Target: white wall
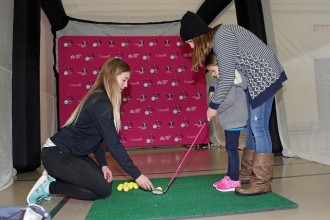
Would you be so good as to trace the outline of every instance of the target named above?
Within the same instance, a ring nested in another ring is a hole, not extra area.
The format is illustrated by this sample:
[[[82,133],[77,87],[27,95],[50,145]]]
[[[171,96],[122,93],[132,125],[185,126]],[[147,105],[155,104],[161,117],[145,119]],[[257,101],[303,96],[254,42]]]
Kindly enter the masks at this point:
[[[13,11],[14,1],[10,0],[3,0],[0,9],[0,78],[0,145],[0,190],[1,190],[11,185],[13,181],[13,177],[17,172],[13,169],[12,148],[12,116],[11,112],[12,100],[12,93],[11,89],[12,79],[12,41]]]
[[[40,106],[41,140],[41,146],[45,142],[47,138],[53,134],[57,130],[56,107],[56,90],[55,83],[56,85],[56,80],[53,69],[54,60],[53,53],[53,35],[51,32],[51,26],[46,16],[42,10],[41,15],[40,50]]]
[[[283,91],[283,96],[288,127],[288,135],[290,139],[290,143],[289,150],[291,155],[326,164],[330,164],[330,128],[329,113],[330,75],[330,5],[328,0],[293,0],[289,1],[281,0],[270,0],[272,14],[272,18],[276,48],[280,60],[283,64],[289,79],[285,84]]]

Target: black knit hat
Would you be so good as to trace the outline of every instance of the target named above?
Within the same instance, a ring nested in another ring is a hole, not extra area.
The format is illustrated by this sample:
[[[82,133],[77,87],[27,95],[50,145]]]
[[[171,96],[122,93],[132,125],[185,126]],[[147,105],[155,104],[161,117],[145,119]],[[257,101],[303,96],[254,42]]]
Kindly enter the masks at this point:
[[[186,41],[192,39],[208,32],[211,30],[206,23],[201,17],[194,13],[190,11],[187,11],[184,15],[181,20],[180,35],[183,41]]]

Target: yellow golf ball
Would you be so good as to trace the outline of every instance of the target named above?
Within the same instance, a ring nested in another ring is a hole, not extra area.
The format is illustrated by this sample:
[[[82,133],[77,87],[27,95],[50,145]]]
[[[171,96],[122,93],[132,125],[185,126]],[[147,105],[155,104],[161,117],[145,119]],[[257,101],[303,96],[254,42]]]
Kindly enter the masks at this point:
[[[123,189],[123,184],[119,184],[117,187],[118,192],[119,191],[122,191]]]
[[[134,189],[138,189],[139,187],[137,183],[134,183],[133,186]]]
[[[129,190],[128,186],[124,186],[123,189],[125,192],[129,191]]]
[[[156,189],[160,190],[161,191],[162,191],[162,187],[156,187]]]
[[[133,188],[133,183],[131,182],[128,184],[128,188],[131,189]]]

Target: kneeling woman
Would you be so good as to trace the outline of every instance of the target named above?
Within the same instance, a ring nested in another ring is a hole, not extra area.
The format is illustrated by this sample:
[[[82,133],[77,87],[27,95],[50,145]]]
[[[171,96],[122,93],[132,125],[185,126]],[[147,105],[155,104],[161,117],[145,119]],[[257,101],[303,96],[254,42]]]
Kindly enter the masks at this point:
[[[41,156],[42,163],[46,170],[32,188],[27,197],[28,204],[36,204],[44,199],[49,200],[51,194],[59,194],[77,199],[86,200],[94,200],[108,197],[111,195],[113,175],[107,164],[103,143],[107,146],[107,148],[113,157],[118,163],[137,183],[141,187],[146,190],[153,190],[154,188],[150,180],[144,175],[140,171],[131,160],[119,138],[118,133],[121,125],[120,116],[121,94],[122,90],[127,87],[130,76],[130,69],[129,65],[120,59],[115,58],[107,61],[104,65],[93,86],[77,107],[65,124],[58,132],[47,140],[42,149]],[[89,155],[94,153],[96,160],[95,162]]]

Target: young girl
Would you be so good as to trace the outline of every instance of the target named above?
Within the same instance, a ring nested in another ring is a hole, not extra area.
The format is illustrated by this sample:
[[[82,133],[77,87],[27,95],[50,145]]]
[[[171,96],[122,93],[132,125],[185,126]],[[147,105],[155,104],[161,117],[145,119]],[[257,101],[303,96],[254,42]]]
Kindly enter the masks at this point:
[[[244,90],[248,89],[247,88],[247,82],[245,78],[239,72],[235,70],[235,76],[234,83],[224,100],[219,106],[217,110],[222,128],[225,130],[225,134],[226,148],[228,156],[228,165],[227,172],[224,178],[213,184],[216,189],[223,192],[234,191],[236,187],[241,187],[241,183],[239,179],[239,156],[238,151],[240,132],[247,124],[248,115],[247,106],[246,95]],[[211,73],[214,78],[210,87],[209,88],[209,94],[212,99],[216,85],[217,80],[220,76],[216,59],[216,56],[212,50],[207,56],[204,64],[207,70]]]
[[[50,194],[59,194],[77,199],[86,200],[94,200],[108,197],[111,195],[113,175],[107,164],[103,143],[105,143],[110,153],[123,169],[137,182],[139,186],[146,190],[153,190],[154,188],[151,182],[134,164],[127,153],[118,136],[118,132],[121,125],[120,116],[121,94],[122,90],[127,87],[130,76],[130,69],[129,65],[120,59],[115,58],[109,60],[104,64],[100,73],[97,78],[95,83],[88,93],[81,101],[64,126],[54,135],[47,140],[42,149],[41,158],[43,164],[46,170],[33,187],[27,197],[27,203],[32,204],[38,203],[43,199],[50,200]],[[94,153],[96,160],[95,162],[89,155]]]
[[[233,84],[235,76],[235,68],[246,77],[248,85],[248,105],[249,117],[246,132],[246,149],[243,153],[241,165],[240,178],[249,184],[235,189],[236,195],[254,195],[271,192],[271,182],[274,160],[274,156],[272,153],[272,145],[269,130],[269,121],[275,94],[282,86],[283,83],[287,78],[282,66],[273,52],[269,47],[250,31],[238,25],[219,25],[211,29],[206,24],[199,16],[192,12],[188,11],[182,18],[180,32],[181,38],[193,48],[192,68],[196,69],[203,65],[205,56],[213,49],[217,59],[221,76],[217,79],[217,83],[206,114],[208,120],[217,115],[217,109],[224,101]],[[249,152],[248,157],[246,152]]]

